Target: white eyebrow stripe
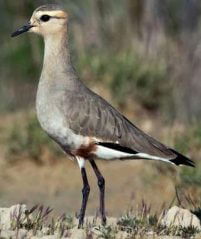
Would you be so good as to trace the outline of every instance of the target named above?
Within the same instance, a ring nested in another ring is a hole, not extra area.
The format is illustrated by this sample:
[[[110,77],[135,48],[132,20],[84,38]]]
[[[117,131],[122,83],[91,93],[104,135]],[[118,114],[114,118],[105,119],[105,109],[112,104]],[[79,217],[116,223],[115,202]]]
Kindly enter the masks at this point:
[[[39,18],[43,15],[49,15],[50,17],[59,18],[67,18],[67,14],[63,11],[59,10],[47,11],[40,11],[40,10],[35,14],[37,14]]]

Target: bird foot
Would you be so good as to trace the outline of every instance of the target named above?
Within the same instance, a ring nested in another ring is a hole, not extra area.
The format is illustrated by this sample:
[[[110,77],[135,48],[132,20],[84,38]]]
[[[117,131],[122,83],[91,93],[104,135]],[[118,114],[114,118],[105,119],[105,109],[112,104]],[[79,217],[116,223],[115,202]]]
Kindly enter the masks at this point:
[[[103,218],[102,216],[101,223],[104,227],[107,223],[107,220],[105,216]]]

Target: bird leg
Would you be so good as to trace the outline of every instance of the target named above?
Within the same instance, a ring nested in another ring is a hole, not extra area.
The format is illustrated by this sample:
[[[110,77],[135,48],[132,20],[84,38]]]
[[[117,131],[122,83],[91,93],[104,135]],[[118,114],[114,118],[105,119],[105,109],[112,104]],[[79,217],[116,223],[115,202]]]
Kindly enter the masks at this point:
[[[79,221],[78,228],[81,228],[83,225],[85,213],[87,204],[88,198],[90,191],[90,185],[89,187],[87,176],[86,171],[84,167],[82,167],[81,170],[82,177],[83,181],[82,198],[82,203],[79,216]]]
[[[105,196],[105,180],[102,175],[97,166],[94,160],[90,160],[91,165],[95,173],[98,180],[98,184],[100,192],[100,210],[99,208],[100,212],[102,221],[102,225],[105,225],[106,223],[105,208],[105,204],[104,200]]]

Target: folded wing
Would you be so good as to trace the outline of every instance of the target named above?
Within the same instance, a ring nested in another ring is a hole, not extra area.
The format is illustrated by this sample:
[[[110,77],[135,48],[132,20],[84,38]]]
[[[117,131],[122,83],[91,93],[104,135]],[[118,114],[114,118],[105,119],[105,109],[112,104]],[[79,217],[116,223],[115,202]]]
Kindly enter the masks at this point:
[[[132,123],[100,96],[91,91],[86,87],[84,91],[80,90],[77,95],[73,93],[70,97],[68,92],[68,102],[66,109],[66,115],[69,121],[70,127],[76,134],[92,137],[96,139],[97,143],[103,147],[123,152],[138,156],[133,158],[160,159],[160,157],[164,161],[169,161],[176,164],[185,164],[192,166],[192,161],[175,151],[169,148],[152,137],[146,134]],[[84,92],[84,94],[80,94],[79,92]]]

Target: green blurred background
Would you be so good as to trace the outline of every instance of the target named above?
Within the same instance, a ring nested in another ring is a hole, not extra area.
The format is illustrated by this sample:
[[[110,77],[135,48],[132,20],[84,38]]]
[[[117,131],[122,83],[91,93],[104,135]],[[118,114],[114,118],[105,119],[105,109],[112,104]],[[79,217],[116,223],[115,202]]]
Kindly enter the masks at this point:
[[[103,84],[109,89],[113,99],[119,105],[124,106],[130,98],[149,110],[164,112],[166,118],[188,121],[200,120],[201,114],[200,100],[201,96],[200,65],[200,2],[195,0],[124,0],[88,0],[84,1],[78,0],[61,1],[71,13],[70,36],[74,62],[77,66],[82,79],[92,85]],[[0,12],[1,24],[0,34],[1,44],[0,48],[1,54],[0,65],[1,63],[0,110],[5,111],[22,109],[33,104],[36,85],[41,69],[43,46],[40,38],[29,34],[14,39],[10,39],[10,33],[29,19],[34,8],[48,1],[9,1],[1,0]]]
[[[197,0],[103,0],[64,0],[55,2],[62,3],[70,13],[69,35],[72,54],[72,59],[80,77],[87,85],[107,99],[115,106],[146,131],[169,145],[194,158],[198,166],[195,170],[185,168],[180,170],[161,163],[133,162],[125,163],[125,173],[124,184],[112,191],[114,184],[108,186],[110,190],[109,200],[119,195],[121,186],[125,188],[128,203],[136,188],[141,190],[141,197],[150,198],[151,203],[157,204],[158,200],[148,188],[154,187],[158,193],[163,193],[163,201],[167,202],[175,196],[175,186],[179,187],[185,195],[190,195],[195,201],[199,201],[201,178],[201,166],[199,162],[201,154],[201,108],[200,104],[201,94],[201,25],[201,2]],[[41,130],[35,117],[34,104],[38,80],[41,70],[43,55],[43,42],[41,38],[32,34],[25,34],[13,39],[9,36],[13,31],[28,21],[34,9],[44,3],[52,3],[51,1],[29,0],[14,1],[10,0],[0,0],[0,104],[0,142],[2,171],[0,169],[0,203],[7,204],[19,201],[31,204],[41,202],[50,204],[60,209],[65,208],[71,210],[78,206],[67,201],[69,197],[78,197],[81,184],[81,180],[76,181],[77,188],[70,185],[65,185],[64,181],[73,181],[72,177],[68,180],[68,170],[64,171],[64,166],[69,168],[79,176],[79,171],[71,162],[66,164],[65,157],[54,143],[53,144]],[[108,177],[112,176],[108,169],[117,167],[116,178],[118,174],[119,163],[107,166],[104,162],[100,165],[105,170]],[[116,206],[108,205],[110,212],[117,212],[118,201]],[[52,168],[58,167],[58,174],[52,174]],[[133,174],[140,180],[133,180]],[[47,177],[51,187],[46,185]],[[131,165],[133,172],[129,174]],[[27,199],[28,193],[32,197]],[[50,194],[54,199],[49,199]],[[36,179],[36,185],[32,184]]]

